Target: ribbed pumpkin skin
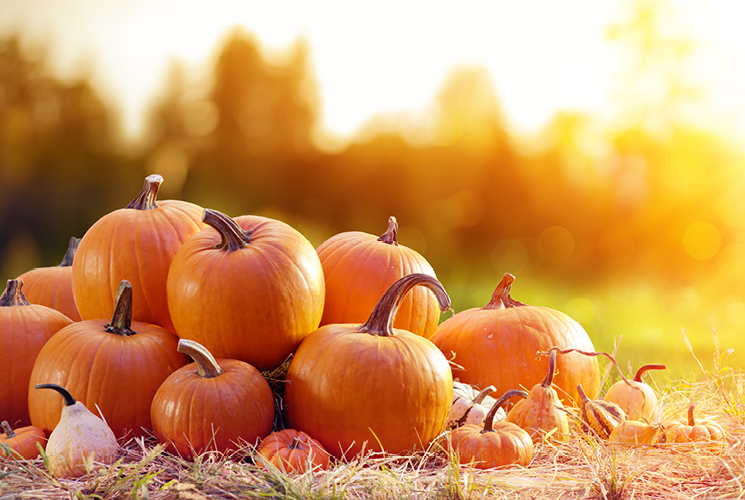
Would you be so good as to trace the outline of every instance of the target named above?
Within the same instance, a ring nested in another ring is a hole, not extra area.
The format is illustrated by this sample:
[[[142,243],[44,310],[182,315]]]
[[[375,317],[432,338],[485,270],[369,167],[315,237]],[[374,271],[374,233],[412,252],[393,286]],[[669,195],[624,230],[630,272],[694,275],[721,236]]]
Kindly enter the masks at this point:
[[[174,256],[184,242],[204,226],[201,222],[202,208],[194,204],[178,200],[157,201],[157,208],[147,209],[122,208],[105,215],[90,227],[80,241],[73,264],[73,295],[82,319],[86,320],[112,317],[119,282],[126,279],[132,284],[135,301],[133,308],[133,320],[159,325],[169,330],[174,331],[167,303],[166,284],[169,267]]]
[[[71,324],[72,320],[60,312],[45,306],[44,305],[13,305],[0,307],[0,351],[4,360],[0,365],[0,420],[6,420],[14,427],[23,427],[31,424],[28,406],[29,382],[35,361],[42,348],[57,331]]]
[[[457,313],[440,324],[432,340],[449,359],[455,353],[454,362],[465,370],[453,368],[453,376],[462,382],[483,387],[493,385],[497,388],[493,395],[498,395],[517,387],[531,388],[545,377],[545,360],[535,355],[538,351],[545,352],[554,346],[563,349],[573,348],[585,351],[595,351],[592,342],[583,328],[565,313],[545,307],[523,305],[515,307],[495,308],[474,308]],[[600,378],[598,360],[594,357],[588,357],[576,352],[556,357],[556,374],[552,382],[563,404],[578,406],[581,400],[576,388],[580,383],[589,395],[598,392]]]
[[[198,375],[196,364],[191,363],[179,369],[165,380],[153,398],[151,413],[154,432],[159,442],[168,444],[168,451],[187,457],[192,457],[192,446],[198,454],[208,448],[223,452],[236,449],[239,438],[251,444],[271,433],[274,419],[274,399],[267,382],[258,370],[243,361],[231,359],[221,359],[216,361],[224,373],[212,378],[203,378]]]
[[[285,387],[284,402],[288,427],[306,432],[315,438],[333,455],[352,457],[362,449],[363,442],[367,441],[365,449],[380,450],[378,438],[387,452],[396,453],[427,446],[443,429],[452,401],[452,375],[446,359],[431,342],[410,332],[398,330],[391,336],[378,336],[358,331],[355,325],[325,325],[309,336],[298,349],[289,367],[287,378],[290,382]]]
[[[320,325],[351,323],[361,324],[366,321],[376,303],[389,286],[402,277],[409,274],[422,273],[436,278],[433,268],[422,255],[405,246],[381,241],[378,236],[358,231],[349,231],[332,236],[318,247],[317,252],[322,263],[326,285],[326,303]],[[424,288],[413,288],[400,305],[393,326],[428,338],[432,337],[439,323],[440,313],[436,298]]]
[[[306,472],[310,468],[314,470],[327,470],[330,463],[330,456],[319,442],[306,433],[292,429],[284,429],[273,433],[263,439],[256,451],[277,468],[284,471]]]
[[[321,265],[312,245],[302,234],[281,221],[257,216],[242,216],[234,219],[243,230],[251,232],[251,242],[244,248],[232,251],[215,248],[221,241],[221,233],[209,226],[188,240],[174,258],[168,278],[167,289],[171,315],[178,337],[195,341],[207,348],[216,357],[242,360],[262,371],[277,367],[296,349],[300,342],[318,327],[324,307],[324,280]]]
[[[176,351],[178,340],[175,334],[156,325],[133,321],[131,327],[137,334],[124,336],[104,331],[109,320],[100,319],[77,322],[58,332],[40,351],[27,387],[31,422],[49,434],[58,424],[64,403],[60,397],[52,391],[34,390],[34,384],[53,383],[65,387],[82,403],[98,416],[97,405],[117,438],[122,437],[129,430],[128,437],[146,435],[142,428],[151,429],[150,410],[151,401],[161,383],[173,372],[187,363],[189,359]]]
[[[44,267],[31,270],[18,277],[24,281],[24,292],[29,302],[49,307],[62,313],[74,321],[80,321],[81,317],[76,307],[72,291],[72,267]]]
[[[0,435],[0,445],[4,445],[8,446],[11,454],[7,454],[4,449],[0,446],[0,461],[5,458],[34,460],[39,454],[37,443],[44,449],[47,441],[45,434],[41,429],[33,426],[27,426],[20,428],[12,429],[4,426],[8,423],[3,420],[3,428],[4,432]]]

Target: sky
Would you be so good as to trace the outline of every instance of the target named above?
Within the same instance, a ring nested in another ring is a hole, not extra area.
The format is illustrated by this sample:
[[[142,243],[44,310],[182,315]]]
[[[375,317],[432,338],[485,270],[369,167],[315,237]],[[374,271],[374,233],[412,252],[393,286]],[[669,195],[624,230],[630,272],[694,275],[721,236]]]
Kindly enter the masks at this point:
[[[507,120],[515,131],[528,133],[544,126],[558,110],[584,110],[600,115],[612,113],[618,75],[627,63],[607,37],[609,26],[628,17],[630,0],[356,0],[276,0],[272,2],[247,0],[0,0],[0,34],[21,33],[26,41],[46,46],[54,72],[62,78],[90,77],[102,95],[119,104],[125,132],[133,138],[142,130],[145,112],[161,88],[171,60],[178,59],[195,74],[209,67],[213,54],[228,29],[239,24],[255,34],[272,58],[300,36],[309,42],[314,74],[320,85],[322,127],[331,134],[350,137],[373,116],[384,113],[426,113],[449,71],[458,66],[480,65],[488,70]],[[670,0],[676,11],[665,29],[683,32],[695,39],[698,47],[692,59],[692,78],[706,84],[707,104],[700,121],[726,125],[745,139],[745,38],[738,23],[745,13],[745,4],[736,0]]]

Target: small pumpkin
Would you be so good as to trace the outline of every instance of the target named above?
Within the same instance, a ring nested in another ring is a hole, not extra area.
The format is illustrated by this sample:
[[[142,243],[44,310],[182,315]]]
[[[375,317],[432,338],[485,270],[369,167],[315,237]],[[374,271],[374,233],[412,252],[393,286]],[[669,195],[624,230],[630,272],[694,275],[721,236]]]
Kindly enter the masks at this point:
[[[534,442],[545,440],[559,442],[568,441],[570,436],[568,418],[556,391],[552,386],[556,362],[556,352],[551,349],[549,357],[549,365],[547,374],[542,382],[532,387],[526,399],[518,401],[505,417],[505,421],[514,423],[529,432]]]
[[[450,300],[442,285],[429,275],[419,273],[406,276],[397,281],[383,294],[365,323],[361,325],[349,324],[325,325],[309,335],[301,344],[289,365],[284,395],[285,416],[288,427],[306,432],[322,443],[325,449],[338,458],[354,456],[365,450],[401,453],[417,448],[426,448],[443,430],[453,398],[453,381],[448,361],[432,342],[419,335],[391,327],[396,311],[405,294],[415,285],[425,286],[435,294],[443,310],[449,306]]]
[[[56,266],[36,268],[26,272],[18,277],[24,281],[24,292],[29,302],[46,306],[59,311],[74,321],[80,321],[81,317],[75,304],[72,287],[72,264],[80,239],[76,237],[70,237],[67,251],[61,263]]]
[[[398,223],[395,217],[390,216],[387,231],[379,237],[360,231],[350,231],[336,234],[325,241],[316,249],[323,268],[326,286],[326,301],[320,325],[349,323],[360,324],[368,318],[380,296],[398,279],[408,274],[423,273],[436,278],[434,270],[427,260],[415,250],[397,243]],[[437,300],[424,289],[413,289],[402,302],[394,320],[393,326],[431,339],[439,323],[440,315]]]
[[[726,445],[726,434],[721,425],[714,421],[707,419],[696,420],[694,417],[694,404],[690,404],[687,413],[687,422],[685,423],[676,420],[662,423],[666,437],[666,442],[678,446],[686,446],[707,449],[714,452],[719,452],[723,451]]]
[[[608,439],[611,433],[615,427],[627,419],[625,412],[616,404],[608,401],[598,400],[591,400],[584,392],[580,384],[577,388],[582,402],[577,412],[577,417],[581,429],[585,432],[596,436],[602,439]]]
[[[36,384],[35,389],[51,389],[57,391],[64,398],[64,405],[59,422],[50,435],[46,447],[50,473],[57,478],[71,478],[83,476],[87,473],[87,469],[93,468],[95,463],[112,464],[118,453],[118,444],[113,432],[103,420],[89,411],[83,403],[79,402],[64,388],[56,384]]]
[[[46,444],[46,436],[42,430],[34,426],[29,426],[13,429],[8,422],[4,420],[0,424],[4,433],[0,435],[0,459],[5,458],[18,458],[30,460],[35,459],[39,454],[38,444],[43,450]]]
[[[626,420],[615,427],[611,433],[608,440],[609,442],[629,446],[650,446],[660,444],[666,443],[666,436],[665,431],[661,424],[655,423],[648,423],[640,421],[630,420]]]
[[[72,320],[60,312],[46,306],[29,303],[22,290],[24,285],[23,279],[7,280],[6,288],[0,297],[0,352],[4,358],[0,366],[0,400],[2,404],[0,411],[0,417],[16,427],[31,426],[31,418],[29,412],[29,383],[36,359],[45,344],[58,331],[71,324]]]
[[[613,384],[608,390],[605,395],[604,400],[618,404],[625,412],[629,420],[639,420],[644,418],[652,420],[657,420],[661,412],[661,409],[658,404],[658,399],[653,389],[647,384],[643,382],[642,377],[647,371],[654,370],[663,370],[667,368],[664,364],[648,364],[638,369],[633,379],[629,381],[621,380]]]
[[[62,329],[49,340],[39,352],[30,377],[31,388],[38,383],[55,383],[78,395],[81,402],[91,408],[98,407],[117,437],[147,435],[152,427],[150,415],[151,402],[161,383],[174,371],[188,362],[188,357],[177,352],[178,337],[173,333],[157,325],[132,320],[133,289],[129,281],[123,280],[118,291],[115,310],[111,319],[86,320],[73,323]],[[29,410],[32,423],[48,433],[55,428],[63,410],[62,401],[49,391],[32,391],[27,383]]]
[[[488,395],[495,390],[494,386],[490,386],[478,392],[473,389],[472,386],[454,381],[454,397],[448,417],[446,425],[446,429],[451,429],[466,424],[482,424],[489,410],[493,405],[495,400]],[[492,401],[486,401],[488,397]]]
[[[528,393],[521,390],[510,390],[497,399],[485,418],[483,426],[476,424],[467,424],[456,428],[449,432],[451,450],[457,451],[460,464],[470,464],[479,469],[502,468],[516,465],[527,466],[532,460],[534,448],[533,440],[526,430],[511,422],[505,421],[494,422],[494,418],[498,410],[507,399],[516,396],[527,397]]]
[[[515,277],[507,272],[499,283],[489,303],[484,307],[470,309],[457,313],[440,324],[432,340],[449,359],[454,356],[453,376],[466,383],[481,387],[494,384],[497,395],[516,387],[531,387],[545,375],[545,366],[536,357],[536,352],[546,351],[555,346],[593,352],[594,348],[588,335],[581,325],[564,313],[545,307],[527,305],[512,298],[510,292]],[[553,384],[564,405],[577,405],[580,399],[575,387],[580,384],[593,395],[599,388],[600,377],[598,360],[578,353],[570,353],[557,360],[557,373]]]
[[[280,366],[305,338],[318,327],[324,307],[324,280],[322,267],[312,244],[298,231],[281,221],[259,216],[243,216],[233,219],[215,210],[205,209],[203,219],[208,226],[186,242],[174,258],[168,277],[167,290],[171,315],[179,337],[195,341],[206,347],[216,357],[242,360],[262,371],[270,370]]]
[[[289,429],[285,429],[275,432],[264,438],[257,448],[257,453],[274,466],[284,471],[305,472],[309,470],[327,470],[330,463],[330,455],[320,443],[305,432]]]
[[[91,320],[111,317],[114,310],[119,283],[124,279],[131,283],[137,300],[132,312],[134,320],[158,325],[170,331],[174,331],[167,303],[166,282],[171,262],[181,245],[204,226],[201,221],[202,208],[195,204],[179,200],[157,200],[157,194],[164,177],[154,174],[146,177],[142,191],[127,207],[105,214],[86,231],[78,246],[72,268],[73,295],[82,320]]]
[[[177,370],[164,381],[153,398],[150,412],[154,432],[159,442],[166,444],[169,451],[188,458],[207,450],[228,451],[236,449],[244,443],[253,444],[271,433],[275,415],[273,394],[266,380],[256,368],[240,360],[224,359],[217,361],[205,347],[193,341],[180,339],[177,350],[190,356],[194,362]]]

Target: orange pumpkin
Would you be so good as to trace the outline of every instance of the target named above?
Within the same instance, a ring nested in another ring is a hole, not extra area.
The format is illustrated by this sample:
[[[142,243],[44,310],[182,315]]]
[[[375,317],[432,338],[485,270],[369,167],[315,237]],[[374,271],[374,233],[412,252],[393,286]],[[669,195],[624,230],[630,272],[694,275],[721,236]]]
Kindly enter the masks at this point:
[[[284,429],[273,433],[262,440],[257,449],[258,453],[274,466],[284,471],[305,472],[310,469],[315,470],[327,470],[330,463],[330,455],[319,442],[306,433],[292,429]]]
[[[513,423],[505,421],[493,422],[496,412],[506,400],[514,396],[527,397],[527,392],[519,390],[509,390],[497,400],[485,417],[484,425],[468,424],[453,429],[450,433],[450,445],[452,450],[457,451],[460,464],[470,464],[479,469],[498,468],[509,467],[514,465],[527,466],[532,460],[534,448],[533,441],[527,431]]]
[[[169,376],[162,384],[153,398],[151,414],[155,434],[159,442],[167,444],[168,450],[186,457],[191,457],[206,450],[228,451],[236,449],[245,443],[253,444],[271,433],[275,415],[273,394],[266,380],[256,368],[240,360],[228,359],[215,360],[211,353],[197,342],[181,339],[178,345],[178,350],[189,355],[195,362],[181,368]]]
[[[81,318],[74,301],[72,286],[72,264],[80,238],[72,237],[69,242],[68,249],[61,263],[57,266],[36,268],[26,272],[18,277],[24,281],[24,292],[29,302],[46,306],[61,312],[74,321],[80,321]]]
[[[379,298],[396,280],[408,274],[423,273],[436,278],[434,270],[424,257],[417,252],[397,242],[398,225],[395,217],[390,216],[387,231],[380,237],[357,231],[344,232],[331,237],[318,247],[317,252],[322,263],[326,285],[326,301],[321,324],[362,323],[367,319]],[[433,335],[439,322],[440,313],[435,297],[424,289],[413,289],[401,304],[395,318],[393,327],[411,332],[429,338]]]
[[[629,420],[640,420],[644,418],[652,420],[656,420],[661,413],[661,409],[658,404],[658,399],[653,389],[647,384],[643,382],[642,378],[645,373],[650,370],[662,370],[667,368],[664,364],[648,364],[638,369],[632,381],[621,380],[613,384],[606,393],[604,400],[615,403],[626,413]]]
[[[458,313],[441,323],[432,340],[448,358],[454,357],[453,376],[466,383],[482,387],[494,384],[497,395],[516,387],[533,387],[545,374],[545,366],[535,352],[546,351],[555,346],[565,349],[572,348],[588,351],[594,351],[593,343],[583,328],[566,314],[546,307],[530,306],[515,300],[510,295],[510,290],[515,277],[506,273],[496,289],[490,302],[482,308],[469,309]],[[577,406],[581,403],[576,387],[581,384],[589,394],[595,394],[600,386],[599,365],[597,359],[577,353],[571,353],[558,358],[556,368],[557,372],[553,381],[555,388],[564,404]]]
[[[201,218],[202,208],[194,204],[178,200],[157,201],[157,194],[163,179],[159,174],[147,176],[142,192],[125,208],[116,210],[102,217],[86,231],[79,244],[72,267],[74,300],[83,320],[93,320],[112,317],[119,283],[123,280],[131,282],[136,300],[132,313],[135,321],[155,324],[169,330],[174,331],[168,308],[166,292],[166,281],[172,259],[185,240],[202,228]]]
[[[662,423],[666,437],[666,442],[674,445],[677,447],[683,446],[691,448],[698,448],[707,449],[714,452],[720,452],[724,450],[726,445],[726,433],[720,424],[711,420],[705,419],[697,421],[694,417],[694,403],[688,407],[687,420],[687,424],[676,420]]]
[[[52,391],[31,391],[36,384],[51,383],[65,387],[69,392],[79,395],[79,401],[94,412],[100,411],[117,438],[130,434],[137,436],[147,435],[151,428],[150,407],[153,396],[163,381],[174,371],[187,363],[188,358],[176,351],[178,340],[175,334],[156,325],[131,320],[133,287],[125,279],[120,286],[112,320],[99,319],[76,322],[62,329],[47,342],[38,355],[27,387],[31,422],[49,434],[58,424],[65,403]]]
[[[168,276],[167,290],[171,315],[179,337],[195,341],[207,348],[216,357],[242,360],[262,371],[277,368],[295,350],[302,340],[318,327],[324,306],[324,280],[321,265],[312,245],[302,234],[281,221],[257,216],[244,216],[233,219],[217,211],[206,209],[202,218],[209,226],[192,237],[177,253]]]
[[[6,288],[0,297],[0,352],[3,356],[3,362],[0,366],[0,419],[7,420],[11,425],[21,427],[31,425],[28,405],[29,383],[35,360],[45,343],[59,330],[71,324],[72,320],[60,312],[43,305],[30,304],[22,291],[23,283],[21,279],[7,280]]]
[[[43,431],[37,427],[33,426],[28,426],[16,429],[12,429],[7,421],[2,421],[0,424],[4,433],[0,435],[0,459],[5,458],[20,458],[30,460],[35,459],[39,454],[39,450],[36,443],[44,449],[46,442],[46,437]]]
[[[406,293],[415,285],[423,285],[433,291],[443,309],[449,306],[449,298],[439,282],[428,274],[412,274],[397,280],[379,300],[366,323],[359,325],[349,324],[325,325],[314,332],[301,343],[289,366],[284,395],[285,416],[288,427],[306,432],[319,441],[332,455],[352,457],[364,449],[400,453],[416,448],[424,448],[443,431],[453,397],[453,383],[450,367],[444,355],[428,340],[417,334],[392,328],[394,314]]]

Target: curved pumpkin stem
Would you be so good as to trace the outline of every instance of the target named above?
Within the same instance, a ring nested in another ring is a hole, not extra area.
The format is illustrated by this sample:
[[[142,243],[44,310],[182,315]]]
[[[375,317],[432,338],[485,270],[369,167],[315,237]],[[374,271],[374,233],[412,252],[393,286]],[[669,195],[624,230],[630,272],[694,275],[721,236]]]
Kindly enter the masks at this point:
[[[194,341],[186,339],[180,339],[178,343],[177,351],[186,354],[193,359],[197,366],[197,374],[202,378],[213,378],[221,375],[223,371],[211,353],[202,345]]]
[[[515,396],[519,396],[523,398],[527,398],[528,394],[526,391],[513,389],[508,391],[496,400],[494,404],[484,418],[484,428],[480,433],[490,432],[494,432],[493,427],[493,420],[498,410],[505,401]]]
[[[548,372],[544,380],[542,381],[541,386],[545,388],[550,388],[552,384],[553,379],[555,372],[556,357],[556,353],[554,350],[550,350],[549,367]]]
[[[153,174],[146,177],[143,188],[136,198],[129,203],[126,208],[128,209],[145,210],[149,210],[158,208],[156,201],[160,185],[163,181],[163,177],[157,174]]]
[[[52,389],[56,391],[63,396],[65,402],[65,406],[71,406],[77,403],[75,399],[66,389],[59,385],[50,383],[45,384],[36,384],[35,387],[37,389]]]
[[[0,297],[0,307],[23,306],[31,305],[22,292],[23,280],[21,279],[11,279],[7,281],[5,290]]]
[[[397,236],[398,226],[397,220],[394,216],[390,216],[388,222],[388,228],[386,232],[378,238],[378,240],[388,244],[392,244],[398,246]]]
[[[502,309],[516,307],[525,306],[528,305],[514,299],[510,295],[511,287],[515,280],[515,276],[509,273],[505,273],[492,296],[491,301],[481,309]]]
[[[414,273],[403,277],[393,283],[378,301],[367,321],[356,329],[361,332],[381,336],[394,336],[393,321],[397,311],[407,292],[416,285],[426,286],[434,293],[438,301],[441,311],[446,311],[450,305],[450,298],[440,282],[435,278],[429,275],[421,273]]]
[[[6,436],[6,438],[12,438],[17,436],[17,435],[14,431],[9,424],[8,420],[3,420],[0,424]]]
[[[632,381],[638,382],[642,382],[642,377],[644,373],[650,370],[662,370],[666,369],[666,365],[662,364],[650,364],[642,366],[638,369]]]
[[[590,398],[587,396],[583,389],[581,384],[577,384],[577,390],[579,395],[582,402],[583,403],[591,402]]]
[[[688,426],[692,427],[695,425],[694,412],[694,408],[695,406],[692,402],[687,410]]]
[[[112,321],[105,326],[105,332],[114,333],[123,336],[130,336],[137,333],[131,329],[132,313],[132,284],[127,280],[122,280],[118,289]]]
[[[481,391],[473,398],[472,403],[475,404],[481,404],[487,395],[496,390],[496,386],[490,385]]]
[[[218,231],[221,237],[221,242],[213,248],[229,251],[235,251],[248,246],[252,240],[250,231],[243,230],[234,219],[218,211],[210,209],[204,209],[202,221]]]
[[[70,238],[67,251],[61,263],[56,267],[68,267],[72,266],[75,254],[81,239],[74,236]]]

